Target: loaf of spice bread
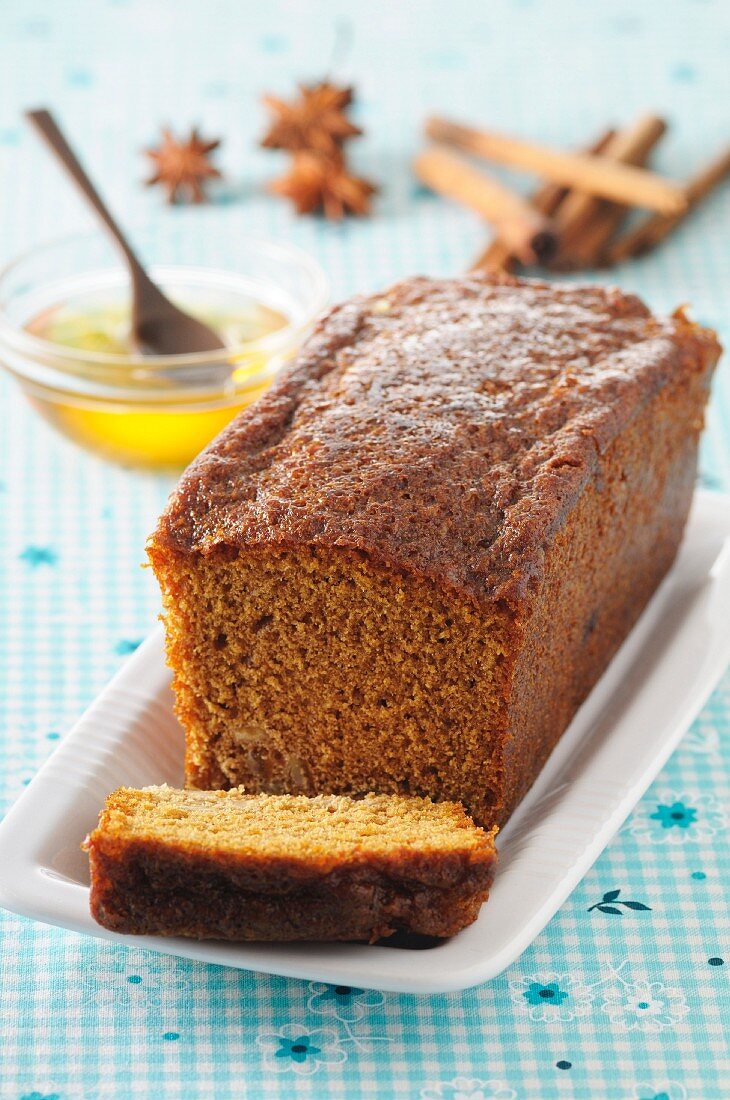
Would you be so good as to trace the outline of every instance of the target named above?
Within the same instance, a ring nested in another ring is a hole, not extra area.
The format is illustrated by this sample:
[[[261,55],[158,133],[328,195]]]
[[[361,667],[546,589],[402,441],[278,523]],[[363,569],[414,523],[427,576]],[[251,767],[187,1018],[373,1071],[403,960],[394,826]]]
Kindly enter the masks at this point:
[[[122,788],[109,795],[97,826],[85,842],[91,862],[91,913],[100,924],[116,932],[262,941],[323,940],[373,940],[401,931],[440,937],[451,936],[473,921],[487,897],[495,869],[494,831],[486,833],[470,822],[459,805],[403,796],[368,795],[364,798],[248,795],[242,791],[181,791],[164,786],[138,790]]]
[[[399,792],[460,801],[479,824],[502,823],[531,785],[554,745],[627,634],[676,556],[692,495],[703,412],[719,347],[714,335],[684,317],[655,318],[639,299],[612,288],[548,284],[504,276],[474,275],[452,280],[407,279],[381,295],[351,299],[326,314],[294,363],[259,401],[235,420],[186,471],[149,544],[149,554],[163,592],[168,651],[180,719],[187,734],[187,783],[194,787],[305,793]]]

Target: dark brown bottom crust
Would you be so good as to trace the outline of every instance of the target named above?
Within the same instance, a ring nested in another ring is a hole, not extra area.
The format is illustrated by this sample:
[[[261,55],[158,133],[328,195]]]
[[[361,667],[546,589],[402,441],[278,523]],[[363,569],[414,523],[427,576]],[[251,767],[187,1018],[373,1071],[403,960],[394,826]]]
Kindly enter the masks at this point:
[[[165,859],[117,847],[113,854],[91,849],[91,914],[105,928],[123,934],[147,934],[238,941],[374,941],[400,931],[435,937],[450,937],[474,921],[489,892],[496,865],[466,870],[462,880],[444,888],[395,879],[368,869],[337,872],[288,889],[280,882],[275,887],[245,888],[235,881],[235,877],[198,861]]]

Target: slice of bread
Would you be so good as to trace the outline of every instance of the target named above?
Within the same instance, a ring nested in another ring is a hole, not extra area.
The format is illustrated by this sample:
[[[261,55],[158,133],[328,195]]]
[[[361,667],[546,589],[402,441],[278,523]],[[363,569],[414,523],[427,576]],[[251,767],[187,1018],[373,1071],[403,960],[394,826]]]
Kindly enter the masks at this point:
[[[120,788],[108,797],[98,825],[85,842],[91,865],[91,913],[102,926],[118,932],[239,940],[375,940],[399,930],[438,937],[451,936],[474,920],[487,897],[496,866],[495,831],[486,832],[474,825],[458,803],[436,803],[424,798],[370,794],[360,799],[337,796],[250,795],[242,791],[183,791],[161,786],[141,789]]]

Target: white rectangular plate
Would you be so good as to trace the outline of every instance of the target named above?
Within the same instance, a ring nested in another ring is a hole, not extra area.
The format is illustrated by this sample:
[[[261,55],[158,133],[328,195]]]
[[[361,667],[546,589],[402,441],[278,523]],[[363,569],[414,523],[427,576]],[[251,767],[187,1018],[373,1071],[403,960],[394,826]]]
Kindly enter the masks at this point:
[[[88,906],[88,864],[79,844],[94,825],[106,794],[117,787],[182,782],[183,735],[174,715],[161,630],[140,647],[55,751],[0,825],[0,904],[16,913],[82,933],[217,964],[333,983],[411,993],[456,991],[495,977],[527,948],[588,870],[659,771],[702,706],[730,660],[730,497],[697,493],[679,559],[598,685],[583,705],[531,791],[500,836],[500,867],[489,899],[476,923],[451,940],[424,950],[365,945],[241,944],[173,938],[119,936],[104,930],[91,919]]]

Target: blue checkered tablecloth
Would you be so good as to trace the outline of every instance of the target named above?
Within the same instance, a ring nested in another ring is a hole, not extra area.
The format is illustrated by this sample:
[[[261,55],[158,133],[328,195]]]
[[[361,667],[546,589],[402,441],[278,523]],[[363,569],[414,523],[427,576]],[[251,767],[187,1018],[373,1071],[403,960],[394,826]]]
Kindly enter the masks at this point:
[[[22,106],[53,104],[81,146],[104,191],[126,222],[154,220],[183,234],[201,212],[164,208],[159,195],[138,186],[145,167],[138,152],[166,121],[226,137],[220,160],[228,178],[208,216],[226,219],[231,230],[294,241],[320,258],[337,297],[417,271],[448,274],[462,270],[483,240],[475,218],[415,187],[408,166],[423,115],[435,109],[565,145],[583,143],[609,120],[623,124],[649,108],[669,114],[673,127],[658,156],[661,168],[681,178],[728,141],[730,7],[721,0],[626,0],[589,4],[576,0],[396,0],[242,3],[231,0],[24,0],[0,3],[0,260],[58,233],[88,227],[87,218],[19,117]],[[510,1100],[552,1097],[717,1100],[730,1094],[727,913],[722,894],[730,873],[728,846],[730,679],[726,678],[625,827],[535,943],[498,979],[465,993],[432,997],[398,996],[269,977],[125,949],[0,913],[0,1100],[91,1100],[98,1097],[393,1098],[417,1100]],[[154,624],[159,601],[151,574],[140,569],[144,542],[171,486],[171,479],[108,466],[51,433],[4,377],[0,384],[0,811],[10,805],[65,731]],[[280,167],[279,155],[256,150],[263,90],[289,93],[295,78],[319,77],[328,67],[337,22],[349,21],[352,45],[334,74],[357,82],[358,120],[368,133],[353,149],[357,167],[383,184],[372,219],[335,226],[298,218],[263,192],[263,182]],[[655,255],[610,275],[663,311],[685,301],[730,343],[730,188],[716,195]],[[730,394],[726,368],[717,379],[702,456],[702,478],[707,486],[730,491]]]

